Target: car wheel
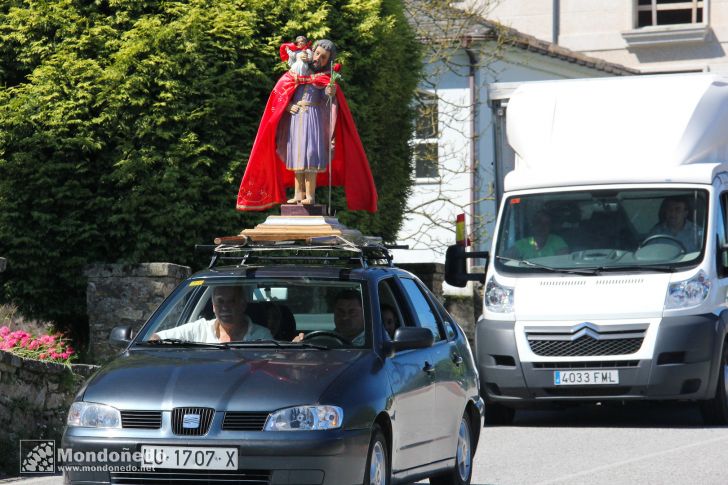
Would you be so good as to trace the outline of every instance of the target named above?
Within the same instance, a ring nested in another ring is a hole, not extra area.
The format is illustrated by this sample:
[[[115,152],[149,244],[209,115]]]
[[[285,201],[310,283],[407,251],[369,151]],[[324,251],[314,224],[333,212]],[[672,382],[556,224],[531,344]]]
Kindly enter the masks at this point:
[[[728,424],[728,340],[723,346],[718,378],[717,387],[713,398],[701,402],[701,413],[706,424],[719,425],[724,425]]]
[[[370,441],[364,481],[364,485],[390,485],[390,474],[389,457],[387,447],[387,443],[379,425],[374,425],[371,441]]]
[[[458,431],[458,437],[455,458],[455,467],[446,473],[430,478],[430,485],[469,485],[472,477],[473,455],[472,431],[470,420],[466,412],[462,417]]]
[[[487,425],[508,425],[513,422],[515,414],[515,410],[511,408],[498,403],[490,402],[486,402],[484,416],[484,423]]]

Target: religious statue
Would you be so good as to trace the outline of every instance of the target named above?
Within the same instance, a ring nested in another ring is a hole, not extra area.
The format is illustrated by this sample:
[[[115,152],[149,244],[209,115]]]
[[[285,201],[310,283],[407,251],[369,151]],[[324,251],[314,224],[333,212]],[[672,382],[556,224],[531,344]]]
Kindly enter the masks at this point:
[[[277,82],[268,100],[240,187],[237,202],[237,210],[264,210],[279,203],[314,204],[316,185],[344,186],[348,209],[375,212],[377,208],[377,196],[368,161],[343,92],[336,82],[340,76],[333,62],[336,57],[336,46],[329,40],[318,40],[311,49],[306,49],[307,39],[300,35],[294,43],[281,45],[281,58],[289,62],[290,68]],[[294,197],[287,200],[285,194],[286,187],[294,187]]]

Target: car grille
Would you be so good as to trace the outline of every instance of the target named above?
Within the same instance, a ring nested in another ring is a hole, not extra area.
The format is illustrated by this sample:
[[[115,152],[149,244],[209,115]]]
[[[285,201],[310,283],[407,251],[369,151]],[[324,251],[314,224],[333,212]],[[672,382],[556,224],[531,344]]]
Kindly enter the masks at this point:
[[[161,427],[162,415],[161,411],[121,411],[122,428],[158,429]]]
[[[229,485],[233,484],[256,485],[269,485],[271,481],[271,472],[267,470],[232,470],[228,471],[220,470],[211,471],[205,470],[177,470],[172,469],[150,472],[111,472],[111,485],[202,485],[206,484],[213,485]]]
[[[246,431],[262,431],[269,415],[267,412],[226,412],[224,418],[222,428],[223,430]]]
[[[178,435],[193,436],[198,436],[205,435],[209,430],[214,414],[214,409],[208,408],[176,408],[172,410],[172,427],[174,434]]]
[[[532,351],[537,355],[542,356],[558,356],[560,357],[577,356],[616,355],[631,354],[637,352],[642,344],[644,337],[630,338],[617,338],[601,339],[595,338],[590,335],[584,335],[574,340],[543,340],[538,336],[529,336],[528,340]]]

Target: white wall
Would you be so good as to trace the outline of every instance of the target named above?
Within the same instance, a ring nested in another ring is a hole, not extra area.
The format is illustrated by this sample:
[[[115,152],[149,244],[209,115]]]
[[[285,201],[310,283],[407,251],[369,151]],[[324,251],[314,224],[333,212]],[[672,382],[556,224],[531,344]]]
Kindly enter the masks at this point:
[[[456,73],[439,62],[426,66],[429,82],[421,83],[421,89],[431,91],[433,83],[439,99],[440,140],[439,144],[442,180],[433,184],[415,184],[401,231],[398,235],[398,243],[410,245],[411,250],[394,250],[395,262],[444,262],[445,248],[455,242],[455,216],[465,211],[468,223],[474,231],[468,236],[488,250],[496,213],[494,156],[495,150],[495,136],[492,111],[489,102],[489,84],[495,82],[517,82],[567,78],[600,77],[608,74],[573,63],[517,48],[505,48],[502,59],[482,66],[474,73],[478,99],[476,122],[477,143],[476,152],[477,173],[471,173],[471,153],[472,141],[470,111],[470,93],[468,73],[468,56],[461,50],[451,59],[450,66],[457,65]],[[488,42],[473,50],[483,49],[484,57],[492,53],[495,44]]]
[[[728,73],[728,0],[704,0],[704,21],[703,25],[661,26],[644,29],[636,29],[636,0],[558,0],[560,13],[558,43],[562,46],[581,53],[640,70],[646,73],[701,70]],[[476,0],[482,2],[489,2],[487,17],[523,32],[547,41],[552,41],[553,0],[499,0],[494,3],[490,0]],[[639,45],[629,41],[630,34],[649,33],[655,34],[647,44]]]

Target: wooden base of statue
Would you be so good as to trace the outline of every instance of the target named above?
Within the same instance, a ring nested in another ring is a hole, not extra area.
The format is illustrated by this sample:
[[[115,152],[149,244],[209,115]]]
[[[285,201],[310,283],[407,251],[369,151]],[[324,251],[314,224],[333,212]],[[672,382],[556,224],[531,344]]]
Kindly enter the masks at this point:
[[[266,242],[296,240],[314,240],[318,238],[335,237],[340,237],[354,242],[362,239],[362,234],[357,230],[351,229],[340,223],[336,217],[325,215],[326,206],[315,204],[310,205],[294,204],[283,204],[281,208],[281,216],[268,216],[265,222],[258,224],[254,229],[245,229],[237,236],[222,237],[214,239],[216,244],[244,244],[249,240],[256,242]]]

